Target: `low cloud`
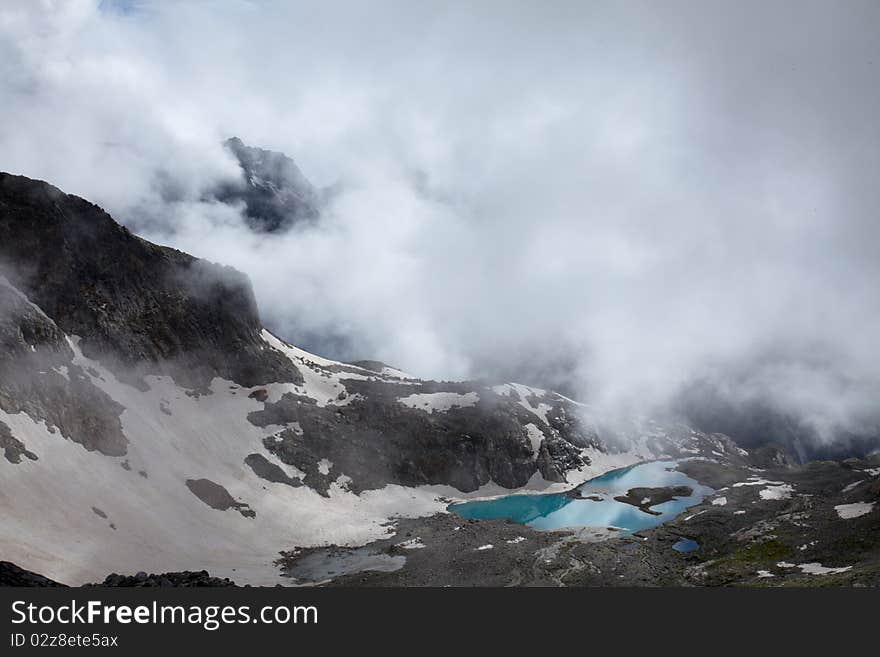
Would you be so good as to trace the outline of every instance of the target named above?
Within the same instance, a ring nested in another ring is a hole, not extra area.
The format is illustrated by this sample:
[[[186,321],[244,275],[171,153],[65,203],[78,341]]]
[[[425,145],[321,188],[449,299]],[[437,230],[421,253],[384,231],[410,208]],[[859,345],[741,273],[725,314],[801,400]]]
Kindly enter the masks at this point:
[[[251,277],[265,322],[295,343],[340,358],[376,358],[430,378],[508,376],[562,388],[605,408],[647,410],[682,406],[681,397],[711,390],[733,406],[755,399],[811,428],[813,441],[829,442],[848,432],[876,432],[880,350],[878,186],[880,91],[875,83],[880,50],[875,31],[880,9],[875,2],[802,2],[794,13],[785,2],[699,3],[482,3],[478,6],[404,3],[159,3],[122,2],[6,3],[0,11],[0,169],[40,178],[99,203],[143,236],[240,269]],[[316,186],[340,185],[321,222],[275,237],[248,231],[237,208],[206,200],[206,191],[238,174],[221,141],[234,134],[250,144],[287,152]]]

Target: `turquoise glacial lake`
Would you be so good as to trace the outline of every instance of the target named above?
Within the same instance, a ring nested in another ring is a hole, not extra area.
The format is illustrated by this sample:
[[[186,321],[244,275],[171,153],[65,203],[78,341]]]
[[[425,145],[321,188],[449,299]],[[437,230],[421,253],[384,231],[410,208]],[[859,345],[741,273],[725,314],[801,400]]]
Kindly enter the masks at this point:
[[[508,519],[538,529],[554,529],[583,526],[620,528],[622,535],[654,527],[672,519],[688,508],[699,503],[714,490],[702,485],[684,474],[675,470],[678,461],[655,461],[610,471],[582,484],[573,491],[556,494],[518,494],[488,500],[463,502],[450,505],[449,510],[466,519]],[[674,499],[650,508],[659,515],[649,514],[632,505],[614,500],[615,496],[625,495],[630,489],[640,487],[662,487],[685,485],[693,489],[693,495]],[[685,550],[694,548],[688,545]]]

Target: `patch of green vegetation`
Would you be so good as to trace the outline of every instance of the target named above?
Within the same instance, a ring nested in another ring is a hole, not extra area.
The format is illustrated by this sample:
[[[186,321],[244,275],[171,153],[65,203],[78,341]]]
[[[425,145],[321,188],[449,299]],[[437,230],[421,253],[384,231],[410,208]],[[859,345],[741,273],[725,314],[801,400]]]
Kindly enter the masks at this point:
[[[784,560],[792,555],[793,551],[791,547],[776,539],[753,543],[742,547],[731,554],[708,564],[713,576],[719,577],[722,581],[741,574],[745,570],[755,571],[761,566],[772,564]]]
[[[837,537],[831,544],[831,549],[836,555],[851,556],[859,555],[867,552],[872,552],[878,550],[878,540],[880,536],[875,537],[870,535],[864,535],[853,534]]]
[[[761,564],[783,560],[792,554],[792,548],[788,546],[776,539],[772,539],[767,541],[749,544],[733,553],[729,558],[732,561],[744,564]]]

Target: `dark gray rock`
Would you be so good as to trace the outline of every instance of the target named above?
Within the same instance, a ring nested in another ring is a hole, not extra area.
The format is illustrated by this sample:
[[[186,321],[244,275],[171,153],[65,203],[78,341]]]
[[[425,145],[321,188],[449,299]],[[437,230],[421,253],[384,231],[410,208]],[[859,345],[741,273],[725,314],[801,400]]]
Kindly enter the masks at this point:
[[[123,408],[92,383],[89,375],[73,363],[73,352],[57,324],[3,277],[0,281],[0,408],[9,413],[24,412],[35,421],[45,420],[51,431],[59,430],[64,437],[79,443],[88,450],[114,456],[125,455],[128,441],[123,434],[119,417]],[[20,442],[12,437],[8,429],[0,431],[0,445],[5,448],[7,458],[13,460],[23,453],[29,458],[37,456],[23,449]]]
[[[20,463],[23,456],[31,460],[36,460],[39,458],[34,453],[26,449],[25,445],[13,436],[9,427],[0,420],[0,448],[4,453],[4,457],[11,463],[16,464]]]
[[[245,458],[245,462],[252,470],[258,476],[270,482],[277,483],[282,483],[294,487],[298,487],[302,485],[302,480],[288,476],[279,466],[271,462],[262,455],[255,453],[249,455]]]
[[[302,433],[289,429],[264,439],[264,446],[280,460],[307,473],[303,483],[325,494],[331,482],[342,472],[351,479],[349,487],[355,492],[382,487],[389,483],[405,485],[447,484],[468,492],[492,481],[509,488],[522,486],[538,471],[549,481],[564,481],[566,471],[584,465],[579,448],[596,438],[572,419],[563,437],[511,398],[501,396],[477,384],[424,382],[419,384],[343,379],[347,389],[354,397],[346,406],[318,407],[312,399],[288,393],[248,417],[257,426],[299,424]],[[448,392],[467,393],[478,389],[479,403],[435,413],[403,406],[396,399],[413,393]],[[531,423],[538,425],[544,436],[539,456],[536,460],[525,425]],[[324,475],[317,466],[323,458],[332,462],[335,469]],[[545,401],[563,405],[564,401],[549,398]]]
[[[0,586],[17,587],[63,587],[64,585],[33,572],[21,568],[15,564],[5,561],[0,561]]]
[[[237,585],[230,579],[213,577],[205,570],[200,571],[187,571],[169,572],[158,574],[140,572],[134,575],[122,575],[114,573],[107,576],[102,583],[84,585],[91,587],[137,587],[141,588],[164,587],[232,587]]]
[[[621,502],[634,506],[646,513],[654,515],[661,515],[659,511],[654,511],[651,507],[674,499],[678,497],[686,497],[693,494],[693,489],[688,486],[673,486],[669,487],[637,487],[631,489],[624,495],[614,497],[615,500]]]
[[[189,490],[204,503],[214,509],[223,510],[233,509],[238,511],[242,516],[252,518],[256,516],[256,512],[251,509],[248,504],[235,500],[229,492],[222,486],[212,481],[203,478],[201,479],[188,479],[185,483]]]
[[[320,213],[321,195],[303,175],[292,159],[281,153],[248,146],[235,136],[224,142],[224,146],[236,158],[241,169],[241,180],[220,185],[213,194],[217,200],[227,203],[242,203],[247,224],[256,232],[282,232],[299,222],[316,220]]]
[[[131,378],[132,372],[168,374],[189,387],[203,387],[216,375],[250,386],[276,381],[299,381],[299,374],[287,358],[266,347],[260,336],[261,326],[248,278],[233,269],[200,260],[176,250],[151,244],[131,234],[97,206],[36,180],[0,172],[0,263],[8,278],[66,334],[80,336],[83,354],[102,362],[123,377]]]

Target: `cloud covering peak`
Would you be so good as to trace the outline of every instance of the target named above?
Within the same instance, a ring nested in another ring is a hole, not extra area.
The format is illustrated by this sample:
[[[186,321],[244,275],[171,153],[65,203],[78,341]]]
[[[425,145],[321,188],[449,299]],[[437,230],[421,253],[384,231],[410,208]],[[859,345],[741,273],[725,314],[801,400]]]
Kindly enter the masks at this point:
[[[99,203],[143,236],[237,267],[251,275],[266,323],[292,340],[339,358],[377,358],[419,375],[440,378],[502,374],[564,387],[598,404],[643,408],[664,406],[695,385],[721,390],[729,402],[760,399],[815,428],[820,441],[876,427],[880,355],[878,172],[880,168],[879,6],[853,0],[833,6],[826,2],[572,3],[294,3],[10,2],[0,9],[0,169],[40,178]],[[241,174],[222,142],[232,134],[253,145],[287,153],[316,186],[337,189],[319,221],[278,236],[252,234],[241,219],[242,208],[207,200],[206,191]]]

